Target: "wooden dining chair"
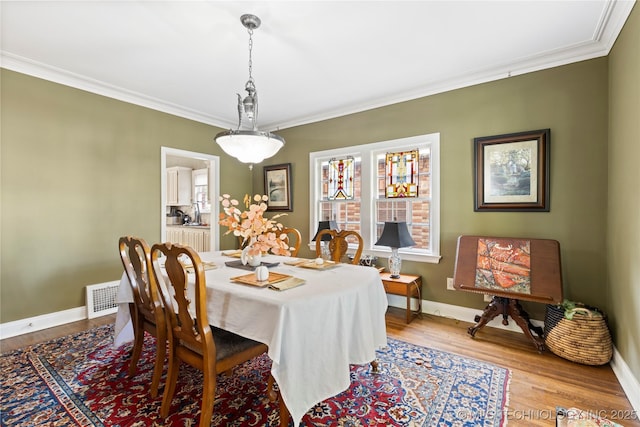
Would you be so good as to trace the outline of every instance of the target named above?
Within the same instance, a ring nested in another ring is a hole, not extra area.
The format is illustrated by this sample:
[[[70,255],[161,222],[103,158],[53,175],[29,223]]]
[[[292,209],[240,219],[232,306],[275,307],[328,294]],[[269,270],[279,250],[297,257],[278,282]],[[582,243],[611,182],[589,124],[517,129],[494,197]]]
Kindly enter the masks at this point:
[[[356,251],[350,263],[358,265],[363,249],[363,239],[358,232],[350,230],[344,230],[322,229],[316,236],[316,256],[321,257],[321,244],[323,240],[322,238],[325,234],[331,236],[331,240],[327,242],[332,261],[337,262],[341,262],[347,251],[350,241],[357,244]]]
[[[218,374],[229,371],[235,366],[267,352],[267,345],[251,340],[221,329],[210,326],[208,321],[205,271],[199,255],[190,247],[170,243],[154,244],[151,250],[151,259],[153,263],[153,274],[158,283],[168,278],[167,288],[172,290],[165,311],[167,316],[169,351],[168,373],[161,406],[161,415],[167,418],[176,386],[180,363],[184,362],[202,371],[204,378],[200,420],[199,426],[204,427],[209,426],[213,411]],[[157,261],[161,254],[164,255],[164,265],[166,276],[160,270]],[[189,292],[189,280],[193,281],[194,292]],[[188,275],[186,267],[193,268],[193,276]]]
[[[130,310],[134,332],[134,341],[128,374],[131,378],[135,374],[143,346],[145,331],[156,337],[156,355],[150,391],[151,396],[155,398],[158,394],[159,383],[162,375],[166,354],[167,330],[162,291],[158,287],[155,277],[151,272],[152,268],[149,247],[145,240],[138,237],[124,236],[119,239],[119,251],[125,272],[132,289],[134,302],[130,306]]]
[[[298,229],[291,227],[284,227],[277,233],[279,237],[284,234],[286,237],[285,241],[289,246],[289,250],[292,257],[296,257],[299,251],[302,239],[300,231]]]

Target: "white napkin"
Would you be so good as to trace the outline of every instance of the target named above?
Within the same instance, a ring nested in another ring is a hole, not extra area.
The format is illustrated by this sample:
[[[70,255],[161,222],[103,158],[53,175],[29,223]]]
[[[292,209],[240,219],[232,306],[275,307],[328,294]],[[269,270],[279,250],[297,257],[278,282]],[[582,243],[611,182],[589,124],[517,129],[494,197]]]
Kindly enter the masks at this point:
[[[272,290],[282,291],[296,287],[301,285],[305,283],[304,279],[293,277],[274,283],[268,286]]]

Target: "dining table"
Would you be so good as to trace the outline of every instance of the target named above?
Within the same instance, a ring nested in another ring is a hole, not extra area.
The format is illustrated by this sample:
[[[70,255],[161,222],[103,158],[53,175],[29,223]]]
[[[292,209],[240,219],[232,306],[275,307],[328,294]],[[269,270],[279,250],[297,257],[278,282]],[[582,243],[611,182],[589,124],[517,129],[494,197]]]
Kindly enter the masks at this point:
[[[278,385],[281,397],[296,427],[308,410],[318,403],[347,389],[350,384],[350,365],[368,364],[375,361],[377,349],[387,345],[385,317],[388,302],[377,268],[343,263],[316,265],[311,260],[271,255],[262,256],[262,263],[270,265],[269,272],[300,279],[298,286],[283,290],[238,281],[238,277],[251,277],[252,271],[227,264],[238,264],[237,252],[213,251],[199,253],[205,267],[208,321],[211,325],[266,344],[272,364],[271,373]],[[129,307],[134,298],[127,277],[123,274],[116,298],[119,307],[116,318],[114,345],[119,346],[134,339]]]

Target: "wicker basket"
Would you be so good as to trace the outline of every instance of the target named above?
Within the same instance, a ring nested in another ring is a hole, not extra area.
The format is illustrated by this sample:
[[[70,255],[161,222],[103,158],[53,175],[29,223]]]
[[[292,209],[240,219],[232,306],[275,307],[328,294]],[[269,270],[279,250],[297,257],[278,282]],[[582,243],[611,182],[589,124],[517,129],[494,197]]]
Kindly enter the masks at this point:
[[[608,328],[606,315],[595,307],[577,307],[571,310],[573,315],[571,319],[565,318],[565,309],[561,306],[547,305],[544,330],[545,344],[547,348],[560,357],[579,363],[589,365],[603,365],[609,362],[612,356],[612,342],[610,332]]]

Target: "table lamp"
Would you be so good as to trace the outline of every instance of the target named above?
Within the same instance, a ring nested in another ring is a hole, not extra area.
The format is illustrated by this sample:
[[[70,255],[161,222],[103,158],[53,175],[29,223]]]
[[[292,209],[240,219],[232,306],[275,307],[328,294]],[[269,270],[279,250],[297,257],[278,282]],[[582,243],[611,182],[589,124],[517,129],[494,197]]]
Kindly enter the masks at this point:
[[[311,241],[316,241],[319,232],[325,229],[339,230],[338,229],[336,221],[319,221],[318,228],[315,235]],[[329,259],[330,255],[328,252],[328,247],[326,243],[333,238],[329,235],[323,235],[321,242],[321,255],[323,259]]]
[[[385,222],[382,234],[376,243],[376,245],[385,246],[390,246],[392,253],[388,261],[388,267],[391,278],[400,278],[401,260],[397,250],[402,247],[409,247],[416,244],[410,235],[408,229],[406,222]]]

